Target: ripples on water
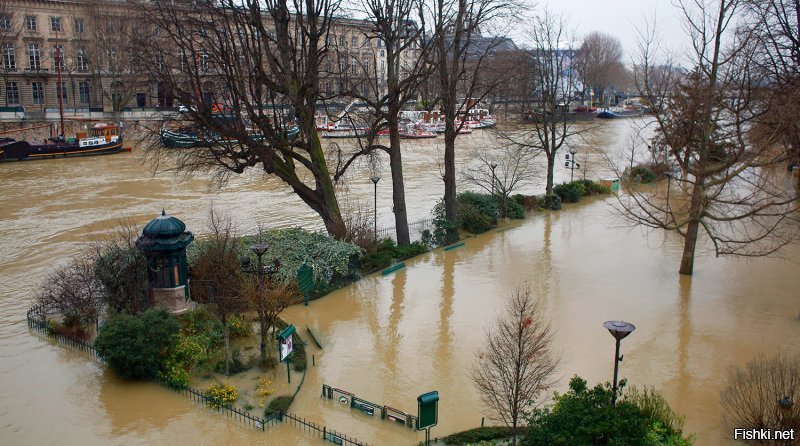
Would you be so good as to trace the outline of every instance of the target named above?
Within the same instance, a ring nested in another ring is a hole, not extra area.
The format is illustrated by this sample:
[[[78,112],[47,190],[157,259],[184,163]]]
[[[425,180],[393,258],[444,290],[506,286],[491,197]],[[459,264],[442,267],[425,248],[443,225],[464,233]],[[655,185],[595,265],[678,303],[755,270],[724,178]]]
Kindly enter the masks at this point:
[[[728,435],[719,428],[718,392],[727,367],[744,362],[762,352],[798,353],[797,263],[763,258],[748,262],[700,256],[693,279],[677,276],[681,242],[664,235],[623,227],[608,207],[609,200],[593,199],[555,213],[538,213],[523,221],[466,241],[466,246],[446,253],[438,250],[407,262],[407,268],[387,277],[372,276],[311,304],[289,309],[284,316],[298,327],[312,326],[326,349],[312,351],[316,358],[292,411],[376,445],[411,445],[422,438],[406,428],[361,415],[319,397],[322,382],[349,390],[366,399],[414,412],[416,395],[434,389],[441,391],[440,425],[433,429],[436,436],[475,426],[486,415],[467,376],[485,327],[499,312],[510,283],[527,280],[552,319],[557,345],[563,356],[561,390],[574,372],[593,382],[610,379],[614,342],[600,324],[607,319],[627,319],[639,329],[623,342],[622,374],[635,383],[657,385],[676,409],[687,415],[687,430],[699,433],[699,445],[720,445]],[[0,165],[0,177],[14,188],[0,198],[0,407],[0,436],[3,444],[254,444],[314,444],[318,441],[292,426],[275,427],[269,436],[197,406],[184,397],[149,383],[124,383],[80,353],[69,351],[29,331],[23,317],[45,273],[81,250],[87,242],[127,218],[140,227],[163,209],[185,221],[189,229],[202,234],[211,204],[232,214],[243,232],[253,232],[261,222],[268,227],[295,226],[322,228],[317,216],[273,179],[253,173],[234,179],[225,190],[210,189],[202,178],[182,182],[167,173],[153,176],[136,152],[102,157]],[[410,221],[426,217],[444,190],[437,164],[442,140],[410,142],[404,155]],[[623,120],[609,124],[578,146],[590,178],[610,175],[595,147],[622,149],[629,130]],[[368,169],[351,172],[341,190],[371,211],[373,187]],[[388,165],[384,163],[378,188],[379,226],[393,226]],[[458,141],[461,158],[472,147],[493,144],[488,134],[477,132]],[[544,169],[522,192],[541,193]],[[556,182],[570,178],[568,170],[558,167]],[[797,247],[785,253],[791,260],[800,258]]]

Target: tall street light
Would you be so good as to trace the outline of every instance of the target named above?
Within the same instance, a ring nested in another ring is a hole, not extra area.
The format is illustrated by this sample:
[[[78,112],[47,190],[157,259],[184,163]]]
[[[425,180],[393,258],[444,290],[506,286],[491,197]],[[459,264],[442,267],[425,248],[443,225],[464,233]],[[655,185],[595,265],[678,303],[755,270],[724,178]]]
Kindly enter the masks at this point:
[[[570,178],[570,182],[573,182],[574,169],[580,169],[580,164],[577,163],[575,156],[578,150],[574,148],[570,148],[569,153],[566,157],[565,167],[569,168],[571,172]]]
[[[620,347],[621,341],[636,329],[634,325],[630,323],[622,321],[606,321],[603,325],[611,334],[616,340],[615,363],[614,370],[612,396],[612,405],[615,405],[617,395],[618,379],[618,372],[619,362],[623,361],[623,357],[620,353]]]
[[[378,238],[377,229],[377,184],[380,179],[380,176],[376,175],[369,177],[374,184],[374,232],[375,242],[377,242],[377,236]]]
[[[491,169],[492,173],[492,181],[491,194],[492,198],[495,202],[496,203],[497,201],[495,195],[495,187],[496,179],[495,170],[498,166],[499,165],[495,162],[491,162],[489,165]]]
[[[274,259],[272,266],[266,267],[263,266],[262,258],[268,249],[268,245],[264,243],[255,243],[249,247],[257,257],[257,269],[253,269],[250,263],[251,261],[250,257],[246,255],[240,258],[243,272],[257,275],[258,287],[258,306],[261,334],[260,353],[262,364],[266,361],[266,321],[264,295],[264,275],[267,274],[271,275],[278,271],[280,264],[278,258]]]

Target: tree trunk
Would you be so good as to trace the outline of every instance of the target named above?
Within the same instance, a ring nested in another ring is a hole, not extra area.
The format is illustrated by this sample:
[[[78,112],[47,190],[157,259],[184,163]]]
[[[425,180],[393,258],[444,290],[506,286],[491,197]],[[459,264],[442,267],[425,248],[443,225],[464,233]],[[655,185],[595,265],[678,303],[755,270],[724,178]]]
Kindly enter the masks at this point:
[[[458,230],[456,226],[457,216],[457,210],[455,160],[455,147],[456,131],[452,116],[447,115],[446,118],[445,139],[444,168],[444,174],[443,178],[445,185],[444,201],[445,207],[445,217],[452,225],[448,227],[447,234],[448,242],[453,242],[458,240]]]
[[[546,190],[546,194],[548,195],[553,193],[554,173],[555,157],[555,153],[551,154],[547,154],[547,169]]]
[[[394,110],[391,110],[389,115],[390,147],[389,153],[393,192],[393,210],[395,217],[395,222],[397,241],[398,246],[405,246],[411,244],[409,230],[405,198],[401,148],[397,114]]]
[[[680,274],[689,275],[693,274],[694,259],[700,220],[702,213],[702,204],[701,200],[703,193],[702,178],[697,178],[692,191],[692,196],[689,214],[690,221],[687,227],[683,252],[679,272]]]
[[[230,352],[229,331],[227,321],[223,321],[224,346],[225,375],[230,376],[229,370],[230,356]]]

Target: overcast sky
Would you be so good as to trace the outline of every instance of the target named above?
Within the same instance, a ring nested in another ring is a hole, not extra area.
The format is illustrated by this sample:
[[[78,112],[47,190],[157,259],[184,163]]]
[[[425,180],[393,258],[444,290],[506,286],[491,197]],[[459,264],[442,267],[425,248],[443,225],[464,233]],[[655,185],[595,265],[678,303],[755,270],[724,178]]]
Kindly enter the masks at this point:
[[[537,0],[537,10],[540,11],[545,7],[565,15],[570,25],[576,29],[579,37],[595,30],[617,36],[622,43],[625,50],[624,62],[629,63],[636,54],[636,27],[644,28],[644,18],[652,18],[654,13],[657,15],[657,30],[663,45],[677,52],[689,42],[682,28],[680,11],[672,5],[671,0]]]

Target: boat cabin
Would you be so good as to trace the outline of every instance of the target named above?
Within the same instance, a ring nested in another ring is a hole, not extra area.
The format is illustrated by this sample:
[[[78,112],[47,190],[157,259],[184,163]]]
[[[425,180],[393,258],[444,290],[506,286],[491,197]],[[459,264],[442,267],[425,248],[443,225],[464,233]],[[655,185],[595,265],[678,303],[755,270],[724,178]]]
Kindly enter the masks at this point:
[[[96,124],[95,126],[89,129],[89,134],[83,133],[78,134],[79,145],[81,148],[98,146],[113,142],[119,141],[120,137],[119,126],[103,124]]]

